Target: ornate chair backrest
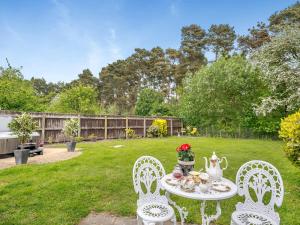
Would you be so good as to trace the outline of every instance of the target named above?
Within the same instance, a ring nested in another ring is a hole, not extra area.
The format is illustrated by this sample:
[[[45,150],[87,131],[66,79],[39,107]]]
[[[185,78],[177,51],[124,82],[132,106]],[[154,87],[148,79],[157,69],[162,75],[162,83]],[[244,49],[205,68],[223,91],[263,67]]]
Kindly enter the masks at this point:
[[[280,174],[274,166],[267,162],[257,160],[253,160],[242,165],[237,173],[236,182],[238,189],[238,194],[241,196],[245,196],[245,203],[237,205],[237,210],[248,210],[258,212],[269,216],[279,224],[280,219],[278,214],[274,212],[274,207],[275,203],[279,208],[281,205],[283,200],[284,192],[283,182]],[[269,199],[265,197],[268,192],[270,192],[268,195]]]
[[[163,176],[165,176],[165,171],[160,161],[153,157],[149,156],[141,156],[135,163],[133,169],[133,183],[135,192],[139,195],[138,205],[144,203],[151,201],[164,201],[164,196],[160,196],[161,185],[160,181]]]

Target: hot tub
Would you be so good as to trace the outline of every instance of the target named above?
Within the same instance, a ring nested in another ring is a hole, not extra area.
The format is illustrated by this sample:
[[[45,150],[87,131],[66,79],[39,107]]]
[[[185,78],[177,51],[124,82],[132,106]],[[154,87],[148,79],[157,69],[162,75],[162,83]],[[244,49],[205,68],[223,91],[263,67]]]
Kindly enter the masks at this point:
[[[0,154],[8,154],[13,153],[13,151],[17,149],[18,145],[20,144],[16,135],[15,135],[10,131],[8,127],[8,123],[12,120],[12,117],[10,116],[5,116],[1,115],[0,118]],[[37,142],[40,136],[38,132],[33,132],[31,136],[33,141],[33,142]]]

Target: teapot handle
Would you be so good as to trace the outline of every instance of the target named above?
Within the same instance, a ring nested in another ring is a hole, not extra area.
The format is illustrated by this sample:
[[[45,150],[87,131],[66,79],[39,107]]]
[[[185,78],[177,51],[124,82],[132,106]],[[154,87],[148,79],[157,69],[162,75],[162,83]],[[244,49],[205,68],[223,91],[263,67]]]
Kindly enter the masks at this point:
[[[228,162],[226,158],[227,157],[222,157],[220,163],[222,163],[223,159],[225,160],[226,164],[225,168],[222,169],[225,170],[226,170],[228,166]]]

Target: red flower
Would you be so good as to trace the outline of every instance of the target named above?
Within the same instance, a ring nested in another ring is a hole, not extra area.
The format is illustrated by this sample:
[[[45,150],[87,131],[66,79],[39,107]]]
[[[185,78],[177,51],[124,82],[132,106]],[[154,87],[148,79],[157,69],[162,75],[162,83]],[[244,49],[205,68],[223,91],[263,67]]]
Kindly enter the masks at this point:
[[[176,149],[177,152],[184,151],[189,151],[191,149],[191,145],[189,144],[183,144]]]
[[[192,147],[188,144],[183,144],[182,146],[181,144],[181,148],[183,151],[187,151]]]

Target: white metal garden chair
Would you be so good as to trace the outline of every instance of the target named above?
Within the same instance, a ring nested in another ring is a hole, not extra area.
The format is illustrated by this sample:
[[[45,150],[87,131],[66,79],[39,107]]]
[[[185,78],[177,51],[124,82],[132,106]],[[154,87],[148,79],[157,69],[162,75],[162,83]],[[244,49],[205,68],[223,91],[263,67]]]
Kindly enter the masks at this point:
[[[137,217],[138,225],[142,222],[146,225],[163,224],[163,222],[170,220],[176,225],[176,217],[173,209],[168,203],[167,197],[161,194],[162,187],[160,181],[163,176],[165,176],[165,171],[160,161],[153,157],[149,156],[141,156],[135,163],[133,170],[133,183],[135,191],[139,196],[137,203]]]
[[[245,196],[245,202],[236,204],[236,211],[232,214],[231,221],[231,225],[280,225],[280,219],[279,214],[275,212],[274,208],[275,204],[280,207],[282,203],[284,194],[284,189],[281,176],[276,168],[269,163],[263,161],[255,160],[246,163],[242,166],[240,168],[237,174],[236,181],[238,189],[238,194],[241,196]]]

